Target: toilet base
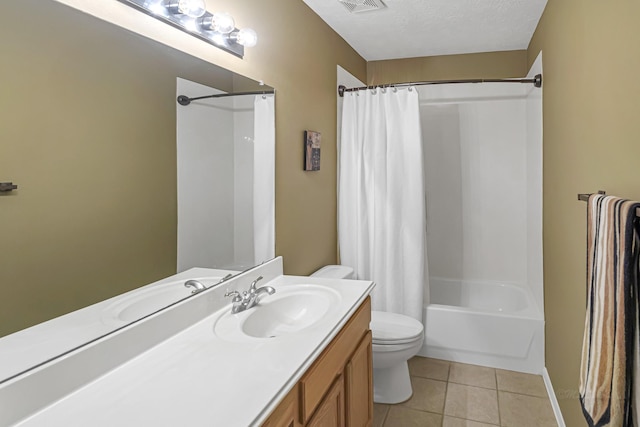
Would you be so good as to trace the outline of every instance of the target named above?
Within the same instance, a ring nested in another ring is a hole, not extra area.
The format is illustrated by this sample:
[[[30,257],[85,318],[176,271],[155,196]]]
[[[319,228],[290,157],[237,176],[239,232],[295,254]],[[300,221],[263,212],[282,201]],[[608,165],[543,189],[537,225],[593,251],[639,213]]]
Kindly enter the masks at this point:
[[[374,403],[395,404],[403,402],[409,399],[413,394],[407,361],[404,361],[387,368],[373,368]]]

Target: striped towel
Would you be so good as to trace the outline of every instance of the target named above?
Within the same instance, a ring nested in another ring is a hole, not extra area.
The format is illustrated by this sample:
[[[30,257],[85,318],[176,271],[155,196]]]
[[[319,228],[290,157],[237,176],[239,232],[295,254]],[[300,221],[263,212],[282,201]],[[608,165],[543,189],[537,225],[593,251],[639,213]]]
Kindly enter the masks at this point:
[[[587,233],[587,306],[580,375],[580,399],[583,412],[589,426],[633,426],[632,396],[634,359],[637,355],[636,327],[638,323],[637,306],[638,276],[638,222],[635,213],[639,203],[593,193],[588,200]]]

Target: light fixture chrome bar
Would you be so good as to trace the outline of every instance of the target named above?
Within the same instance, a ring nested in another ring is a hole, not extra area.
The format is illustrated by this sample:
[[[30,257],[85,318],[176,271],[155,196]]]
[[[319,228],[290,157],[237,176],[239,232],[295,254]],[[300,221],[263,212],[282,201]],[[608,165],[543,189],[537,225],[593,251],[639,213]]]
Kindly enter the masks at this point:
[[[184,95],[177,96],[177,102],[181,105],[185,106],[189,105],[193,101],[202,99],[215,98],[220,98],[233,96],[254,95],[264,95],[276,93],[273,91],[253,91],[251,92],[246,92],[230,93],[218,94],[196,97],[188,97]]]
[[[338,86],[338,92],[340,97],[343,97],[345,92],[379,88],[415,86],[426,85],[451,84],[472,83],[530,83],[539,88],[542,86],[542,74],[537,74],[534,78],[516,79],[470,79],[448,80],[427,81],[415,82],[399,83],[379,85],[368,86],[349,88],[343,85]]]
[[[163,0],[117,0],[161,21],[187,33],[197,38],[232,54],[240,58],[244,58],[244,45],[237,43],[228,35],[215,32],[204,28],[200,23],[212,15],[207,12],[203,17],[195,18],[180,14],[171,13]],[[240,31],[236,29],[233,31]]]

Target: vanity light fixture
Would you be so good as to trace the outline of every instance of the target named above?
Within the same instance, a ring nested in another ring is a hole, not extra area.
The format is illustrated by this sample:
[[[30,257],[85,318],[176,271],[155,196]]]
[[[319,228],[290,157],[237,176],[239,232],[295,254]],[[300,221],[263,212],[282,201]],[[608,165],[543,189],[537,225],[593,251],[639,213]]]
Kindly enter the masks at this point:
[[[256,46],[257,40],[257,35],[255,31],[247,28],[239,29],[235,27],[235,22],[232,16],[226,13],[212,13],[207,11],[205,0],[117,0],[183,31],[191,35],[241,58],[244,56],[244,48]]]

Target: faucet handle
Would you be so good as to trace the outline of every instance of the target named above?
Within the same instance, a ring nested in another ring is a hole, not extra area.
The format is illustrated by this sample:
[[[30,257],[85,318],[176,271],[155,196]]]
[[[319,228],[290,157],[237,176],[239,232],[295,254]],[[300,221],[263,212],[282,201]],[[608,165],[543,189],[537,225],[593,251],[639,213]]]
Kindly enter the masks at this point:
[[[242,297],[240,296],[240,292],[236,291],[229,291],[231,292],[226,292],[224,295],[224,297],[233,297],[232,301],[235,302],[237,302],[242,300]]]
[[[220,279],[219,283],[221,283],[231,278],[232,276],[233,278],[233,274],[230,273],[226,275]]]
[[[256,289],[256,286],[257,282],[263,279],[263,276],[260,276],[257,278],[251,283],[249,291],[251,292],[249,293],[254,293]]]

